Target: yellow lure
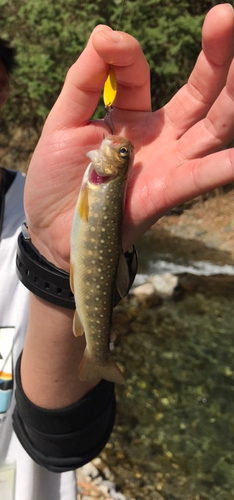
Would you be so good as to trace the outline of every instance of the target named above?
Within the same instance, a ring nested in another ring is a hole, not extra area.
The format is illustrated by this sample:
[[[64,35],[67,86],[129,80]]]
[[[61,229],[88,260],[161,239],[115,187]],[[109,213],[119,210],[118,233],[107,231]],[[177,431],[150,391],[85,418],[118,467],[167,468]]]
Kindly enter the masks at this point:
[[[104,104],[106,108],[111,108],[115,99],[117,91],[117,84],[114,69],[111,67],[109,74],[105,82],[104,87],[103,94],[103,98]]]

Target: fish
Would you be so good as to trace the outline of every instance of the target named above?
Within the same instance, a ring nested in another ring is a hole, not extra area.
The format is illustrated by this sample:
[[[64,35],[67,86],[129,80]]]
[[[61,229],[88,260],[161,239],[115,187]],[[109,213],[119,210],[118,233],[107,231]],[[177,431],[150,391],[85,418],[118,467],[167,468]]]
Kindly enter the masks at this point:
[[[112,315],[115,286],[121,298],[126,295],[129,288],[129,272],[122,248],[122,225],[128,174],[134,161],[134,147],[133,143],[122,137],[115,135],[108,135],[103,140],[99,149],[90,151],[87,155],[91,161],[84,174],[74,213],[71,235],[70,270],[70,286],[74,295],[76,308],[73,323],[73,331],[75,336],[85,334],[86,346],[78,371],[78,375],[81,380],[90,380],[98,378],[121,384],[125,383],[123,374],[113,359],[108,345],[112,339]]]

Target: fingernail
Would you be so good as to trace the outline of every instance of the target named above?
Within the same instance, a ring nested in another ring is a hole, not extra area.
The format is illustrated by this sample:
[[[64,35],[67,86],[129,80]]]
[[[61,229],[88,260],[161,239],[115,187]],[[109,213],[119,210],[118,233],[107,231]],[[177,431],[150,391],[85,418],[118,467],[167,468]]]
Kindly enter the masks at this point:
[[[226,5],[232,9],[232,13],[233,12],[233,8],[232,4],[228,3],[226,4],[224,5]]]
[[[112,31],[112,33],[111,33],[113,41],[117,42],[117,43],[121,41],[122,41],[122,37],[120,33],[116,31]]]
[[[120,33],[116,31],[105,31],[104,33],[103,31],[103,36],[113,42],[118,43],[121,41],[122,41],[122,37]]]

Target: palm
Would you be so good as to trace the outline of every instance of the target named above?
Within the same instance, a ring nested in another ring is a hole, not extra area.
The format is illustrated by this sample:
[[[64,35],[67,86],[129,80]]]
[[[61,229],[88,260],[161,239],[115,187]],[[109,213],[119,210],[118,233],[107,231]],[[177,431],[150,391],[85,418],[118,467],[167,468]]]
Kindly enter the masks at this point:
[[[125,249],[170,208],[205,191],[233,180],[233,162],[228,151],[216,152],[233,138],[234,112],[233,84],[234,78],[233,48],[233,14],[228,6],[220,5],[210,12],[203,31],[203,50],[186,86],[182,88],[165,108],[154,113],[150,111],[149,73],[146,61],[136,41],[128,35],[122,33],[122,44],[106,44],[105,38],[113,33],[106,27],[98,27],[85,50],[69,73],[62,92],[46,123],[42,136],[32,159],[27,180],[25,200],[26,213],[31,231],[40,243],[42,253],[49,245],[52,258],[63,266],[68,266],[70,249],[69,238],[72,219],[81,180],[88,162],[86,152],[99,147],[104,133],[110,133],[106,121],[89,122],[90,117],[94,111],[109,68],[108,64],[110,57],[114,58],[115,71],[118,83],[118,91],[113,114],[113,119],[117,135],[123,135],[133,141],[135,148],[135,163],[130,176],[127,194],[123,239]],[[219,16],[219,27],[214,17]]]

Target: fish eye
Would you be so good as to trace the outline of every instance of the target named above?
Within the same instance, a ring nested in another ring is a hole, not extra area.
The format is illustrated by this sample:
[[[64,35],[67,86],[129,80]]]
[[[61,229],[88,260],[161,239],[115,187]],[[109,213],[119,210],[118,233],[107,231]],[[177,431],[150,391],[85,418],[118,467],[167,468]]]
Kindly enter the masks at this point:
[[[129,152],[127,148],[125,147],[121,147],[119,151],[120,156],[125,157],[129,154]]]

